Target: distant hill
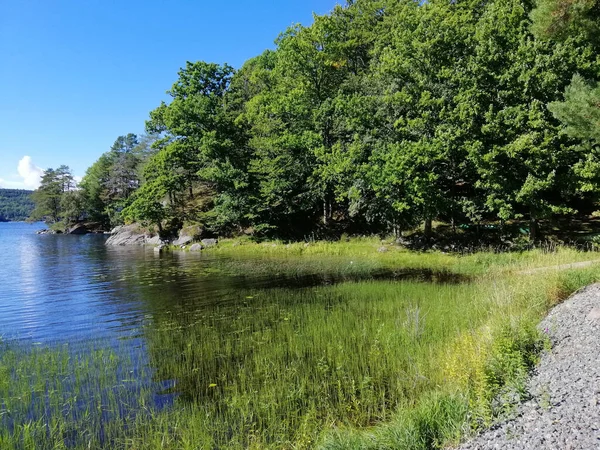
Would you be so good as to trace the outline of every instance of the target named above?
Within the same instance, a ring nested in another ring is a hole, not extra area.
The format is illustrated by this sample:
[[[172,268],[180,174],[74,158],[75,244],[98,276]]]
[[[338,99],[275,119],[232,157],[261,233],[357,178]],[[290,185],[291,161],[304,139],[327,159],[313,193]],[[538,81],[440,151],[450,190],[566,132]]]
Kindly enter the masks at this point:
[[[33,191],[13,189],[0,189],[0,222],[13,221],[22,221],[27,219],[30,215],[34,207],[34,204],[30,197]]]

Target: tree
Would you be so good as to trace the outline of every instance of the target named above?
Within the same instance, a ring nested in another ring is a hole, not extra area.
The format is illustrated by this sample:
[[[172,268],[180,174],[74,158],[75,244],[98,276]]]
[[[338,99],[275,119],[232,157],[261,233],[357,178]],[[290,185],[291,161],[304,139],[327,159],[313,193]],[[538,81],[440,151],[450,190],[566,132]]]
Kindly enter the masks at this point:
[[[132,195],[141,185],[141,173],[143,165],[156,152],[150,147],[158,139],[152,134],[144,135],[140,141],[137,135],[130,133],[116,139],[109,151],[103,154],[87,171],[80,185],[84,195],[84,204],[88,218],[106,228],[122,224],[121,210],[129,204]]]
[[[62,200],[66,193],[71,191],[74,187],[74,179],[68,166],[61,165],[59,168],[55,169],[50,168],[46,170],[42,176],[40,186],[31,196],[35,204],[35,208],[30,216],[30,220],[43,220],[52,223],[57,223],[65,218],[63,213],[62,204]]]
[[[537,7],[533,10],[531,15],[533,22],[532,30],[539,37],[545,38],[549,37],[562,39],[570,35],[583,35],[588,39],[599,42],[600,36],[600,2],[597,0],[538,0]]]
[[[473,111],[479,109],[483,120],[479,120],[477,138],[472,145],[468,156],[478,170],[477,187],[483,191],[486,207],[503,221],[512,218],[528,217],[530,221],[530,236],[533,241],[537,238],[538,220],[552,215],[573,212],[571,202],[578,190],[578,177],[573,168],[581,157],[580,149],[562,135],[558,126],[545,105],[560,94],[577,68],[586,65],[587,52],[566,45],[536,40],[531,36],[527,10],[520,4],[511,0],[502,0],[489,5],[477,27],[476,38],[476,50],[471,63],[470,86],[465,92],[467,104],[471,101]]]
[[[551,102],[548,106],[549,110],[564,124],[566,133],[573,137],[583,140],[592,142],[596,144],[600,144],[600,87],[598,83],[586,82],[581,75],[578,74],[573,77],[571,84],[566,88],[564,101]]]
[[[424,220],[426,236],[430,234],[432,220],[441,216],[453,220],[459,208],[459,191],[456,186],[469,180],[473,170],[466,157],[470,138],[469,123],[465,124],[460,95],[465,75],[464,65],[473,52],[472,37],[481,12],[468,3],[432,2],[421,5],[411,2],[399,2],[389,20],[396,24],[376,48],[377,56],[376,76],[380,79],[383,112],[388,133],[382,137],[370,161],[375,167],[372,180],[377,195],[386,199],[398,220],[409,224]]]

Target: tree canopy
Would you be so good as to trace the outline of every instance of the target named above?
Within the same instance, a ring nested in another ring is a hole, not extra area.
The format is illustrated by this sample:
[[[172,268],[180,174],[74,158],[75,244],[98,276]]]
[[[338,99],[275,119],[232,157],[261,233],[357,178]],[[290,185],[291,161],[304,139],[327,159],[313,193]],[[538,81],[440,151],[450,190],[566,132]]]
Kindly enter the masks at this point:
[[[31,198],[32,191],[16,189],[0,189],[0,222],[9,221],[23,221],[27,219],[33,210],[34,204]]]
[[[276,39],[276,48],[250,59],[240,68],[199,61],[186,63],[168,93],[171,98],[150,112],[143,140],[132,134],[119,137],[111,148],[90,167],[81,185],[85,215],[109,226],[132,220],[155,225],[162,231],[174,230],[189,222],[201,223],[210,232],[223,234],[243,232],[294,238],[343,232],[396,233],[423,223],[427,233],[433,220],[464,224],[515,219],[530,219],[533,235],[539,219],[596,209],[600,105],[598,42],[599,4],[594,0],[539,0],[537,5],[519,0],[462,1],[352,0],[323,16],[315,16],[311,26],[292,25]],[[42,184],[43,213],[54,220],[57,214],[51,200],[54,191]]]

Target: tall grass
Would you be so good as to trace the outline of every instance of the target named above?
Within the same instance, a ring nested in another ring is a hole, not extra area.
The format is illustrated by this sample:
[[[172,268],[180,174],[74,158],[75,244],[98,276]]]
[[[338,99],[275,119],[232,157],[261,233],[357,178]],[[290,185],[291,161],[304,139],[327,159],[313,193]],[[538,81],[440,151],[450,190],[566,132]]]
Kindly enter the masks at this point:
[[[486,251],[464,254],[436,251],[416,252],[394,245],[392,240],[368,237],[352,239],[347,241],[323,241],[287,244],[282,242],[255,243],[246,239],[233,239],[221,241],[217,247],[208,248],[204,251],[208,256],[215,255],[228,257],[217,262],[226,273],[279,273],[298,274],[319,272],[334,273],[365,273],[380,269],[425,269],[441,272],[449,272],[470,275],[484,275],[523,271],[531,269],[584,261],[595,261],[600,263],[600,253],[596,251],[585,252],[572,248],[546,244],[533,250],[509,252],[497,251],[493,247]]]
[[[297,289],[280,288],[236,291],[236,301],[183,314],[155,314],[139,332],[144,345],[121,342],[121,347],[111,348],[96,342],[75,350],[64,347],[29,348],[15,343],[3,343],[0,352],[0,449],[106,448],[117,449],[303,448],[428,449],[456,443],[463,437],[485,427],[510,410],[522,398],[528,373],[546,342],[536,325],[548,309],[577,289],[598,280],[599,272],[592,267],[533,276],[520,273],[524,269],[590,259],[590,255],[568,250],[459,256],[436,253],[418,254],[393,250],[380,254],[369,240],[357,244],[355,255],[347,252],[345,243],[332,255],[335,244],[313,244],[314,254],[304,254],[306,247],[297,246],[301,253],[288,255],[289,248],[265,247],[268,251],[282,253],[261,259],[261,273],[310,273],[315,271],[362,274],[374,268],[423,268],[471,275],[471,281],[460,284],[365,280]],[[264,251],[248,245],[248,255],[222,262],[230,273],[243,273],[251,264],[250,253]],[[343,270],[335,263],[350,258],[358,266]],[[227,245],[215,252],[228,253]]]

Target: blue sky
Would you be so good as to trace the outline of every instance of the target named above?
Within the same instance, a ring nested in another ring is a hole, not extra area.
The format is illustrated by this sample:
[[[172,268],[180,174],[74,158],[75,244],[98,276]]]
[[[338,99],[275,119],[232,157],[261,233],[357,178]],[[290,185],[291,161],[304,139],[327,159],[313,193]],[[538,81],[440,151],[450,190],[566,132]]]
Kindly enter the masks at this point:
[[[253,0],[232,0],[226,2],[191,0],[35,0],[0,0],[0,187],[34,188],[42,169],[67,164],[78,177],[121,135],[131,132],[142,133],[147,114],[165,98],[165,92],[177,78],[177,70],[188,61],[202,60],[241,66],[245,60],[273,47],[276,36],[292,23],[311,24],[313,12],[320,14],[328,13],[340,0]]]

